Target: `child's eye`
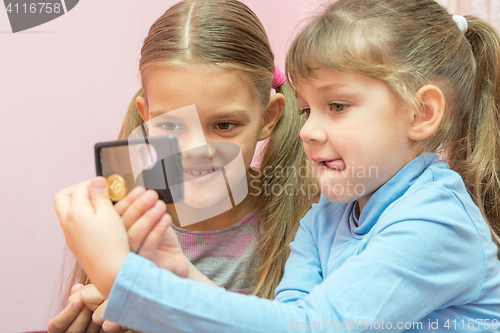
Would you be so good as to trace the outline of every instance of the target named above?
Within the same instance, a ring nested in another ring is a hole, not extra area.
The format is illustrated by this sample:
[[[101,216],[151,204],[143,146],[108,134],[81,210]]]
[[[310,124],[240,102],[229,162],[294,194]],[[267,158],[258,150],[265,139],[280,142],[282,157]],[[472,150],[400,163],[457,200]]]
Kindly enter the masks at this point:
[[[305,115],[306,119],[308,119],[310,114],[310,108],[302,108],[299,113],[299,115]]]
[[[216,128],[222,130],[228,130],[236,126],[236,124],[232,123],[219,123],[215,125]]]
[[[183,128],[180,124],[172,122],[166,122],[161,124],[160,123],[159,127],[163,127],[164,129],[168,131],[179,130],[183,129]]]
[[[330,110],[336,112],[340,112],[347,108],[348,106],[347,104],[337,103],[330,103],[329,106],[330,106]]]

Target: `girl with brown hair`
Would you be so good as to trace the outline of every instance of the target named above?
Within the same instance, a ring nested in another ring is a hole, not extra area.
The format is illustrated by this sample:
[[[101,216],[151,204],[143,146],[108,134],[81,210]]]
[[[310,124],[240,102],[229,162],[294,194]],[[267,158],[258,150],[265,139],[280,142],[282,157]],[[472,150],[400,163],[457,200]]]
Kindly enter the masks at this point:
[[[183,155],[186,201],[197,199],[205,204],[210,201],[217,201],[216,170],[207,175],[200,163],[194,162],[195,149],[191,149],[188,142],[197,135],[188,132],[187,117],[195,115],[199,132],[211,148],[211,160],[216,162],[215,143],[230,143],[240,148],[248,190],[231,208],[186,226],[179,217],[179,206],[169,205],[168,210],[173,217],[175,230],[185,255],[198,269],[190,265],[190,273],[202,280],[206,276],[215,284],[236,292],[272,299],[275,289],[283,274],[284,264],[289,253],[288,246],[296,232],[300,219],[319,196],[319,189],[307,197],[304,191],[315,184],[298,134],[304,120],[299,116],[296,100],[283,74],[275,67],[273,54],[262,23],[247,6],[237,0],[184,0],[169,8],[151,27],[142,47],[139,67],[143,86],[132,99],[119,139],[127,139],[136,129],[144,127],[150,136],[174,134],[179,138]],[[89,303],[104,301],[96,291],[81,287],[89,279],[78,265],[75,270],[74,281],[81,284],[73,287],[73,294],[68,303],[75,301],[76,308],[71,305],[49,323],[49,332],[63,332],[70,328],[74,330],[97,329],[90,321],[91,312],[97,307],[80,309],[79,295],[84,291]],[[270,138],[263,153],[260,169],[250,167],[257,141]],[[125,215],[125,208],[118,203],[117,211]],[[148,192],[133,195],[155,194]],[[234,187],[231,196],[236,197]],[[278,174],[276,170],[286,171]]]

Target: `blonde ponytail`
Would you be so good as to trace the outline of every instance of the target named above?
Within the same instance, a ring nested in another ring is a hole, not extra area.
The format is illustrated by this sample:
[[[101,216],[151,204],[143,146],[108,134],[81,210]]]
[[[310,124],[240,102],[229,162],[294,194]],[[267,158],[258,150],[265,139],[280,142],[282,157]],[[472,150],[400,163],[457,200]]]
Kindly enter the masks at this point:
[[[292,241],[297,231],[300,220],[310,208],[312,203],[319,199],[319,189],[304,152],[299,135],[300,130],[305,120],[298,112],[299,107],[294,94],[288,83],[285,83],[276,90],[285,96],[285,109],[266,147],[260,169],[262,176],[260,186],[261,195],[257,197],[257,205],[263,217],[263,235],[255,252],[255,256],[260,256],[261,263],[257,271],[256,285],[253,293],[260,297],[273,299],[275,290],[283,275],[285,263],[289,254],[288,244]],[[279,190],[280,195],[273,195]]]
[[[476,68],[474,90],[474,104],[471,112],[467,112],[467,116],[461,124],[459,131],[460,135],[457,139],[459,149],[452,149],[448,154],[448,159],[451,166],[461,174],[470,193],[488,222],[496,244],[500,245],[500,109],[500,36],[493,26],[477,17],[467,16],[468,28],[466,36],[472,47]]]

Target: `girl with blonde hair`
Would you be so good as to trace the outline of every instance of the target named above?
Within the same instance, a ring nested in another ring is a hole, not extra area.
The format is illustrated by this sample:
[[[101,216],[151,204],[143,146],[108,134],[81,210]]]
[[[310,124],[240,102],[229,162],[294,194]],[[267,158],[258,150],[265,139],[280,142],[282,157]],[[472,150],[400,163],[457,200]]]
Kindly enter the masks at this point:
[[[492,26],[478,18],[453,16],[434,0],[338,0],[310,22],[296,37],[288,54],[287,71],[307,121],[300,132],[306,154],[316,173],[323,195],[301,221],[274,301],[232,293],[180,277],[155,265],[130,251],[126,234],[119,218],[102,225],[98,217],[113,209],[110,205],[98,205],[103,192],[78,185],[71,198],[63,191],[59,197],[75,203],[79,200],[96,208],[96,213],[76,216],[74,212],[83,212],[83,205],[56,204],[68,244],[101,291],[110,297],[105,317],[148,332],[172,330],[187,332],[286,332],[304,328],[313,331],[334,329],[346,332],[401,331],[412,332],[423,331],[486,332],[498,330],[500,307],[500,262],[498,258],[500,214],[500,36]],[[94,237],[104,238],[106,228],[112,229],[117,245],[104,259],[78,235],[89,227]],[[92,266],[94,260],[114,265],[104,273]],[[139,312],[143,305],[156,309],[151,313]]]
[[[204,280],[208,277],[213,283],[236,292],[272,299],[275,289],[283,274],[284,264],[289,253],[288,244],[292,241],[301,218],[319,196],[319,188],[308,196],[303,192],[315,184],[298,134],[304,119],[298,115],[298,104],[283,74],[275,66],[273,53],[261,22],[247,6],[237,0],[184,0],[169,8],[151,27],[142,47],[139,68],[143,86],[132,99],[119,139],[127,139],[135,130],[143,128],[151,136],[172,134],[178,136],[183,156],[186,195],[201,197],[204,202],[219,200],[215,183],[217,170],[207,175],[193,159],[195,152],[186,142],[200,134],[211,148],[211,160],[216,161],[215,146],[220,142],[233,144],[240,149],[248,183],[248,194],[228,210],[186,226],[178,219],[179,205],[167,207],[174,220],[174,227],[184,253],[197,269],[190,265],[189,276]],[[90,324],[95,330],[95,324],[90,323],[91,314],[104,299],[96,291],[82,286],[89,280],[78,264],[72,280],[81,283],[73,287],[69,306],[49,323],[49,332],[62,332],[69,329],[85,331]],[[135,192],[114,207],[120,215],[127,215],[126,211],[135,198],[153,195],[146,205],[150,209],[156,200],[154,192]],[[269,138],[262,155],[260,169],[250,168],[257,142]],[[189,132],[186,119],[174,121],[197,109],[199,133]],[[86,303],[95,303],[89,308],[85,307],[77,300],[83,291]],[[287,170],[279,175],[275,170]]]

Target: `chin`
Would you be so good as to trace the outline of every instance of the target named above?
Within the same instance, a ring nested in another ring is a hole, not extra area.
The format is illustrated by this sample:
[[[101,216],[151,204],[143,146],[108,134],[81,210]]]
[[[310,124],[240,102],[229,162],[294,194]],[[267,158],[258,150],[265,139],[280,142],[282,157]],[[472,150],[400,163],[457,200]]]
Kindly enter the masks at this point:
[[[338,204],[346,204],[354,201],[358,199],[358,197],[342,196],[340,196],[332,194],[327,194],[323,193],[323,194],[327,199],[333,203]]]
[[[360,196],[356,195],[353,193],[336,193],[332,190],[330,186],[322,186],[321,189],[323,195],[330,201],[337,204],[344,204],[352,202],[360,198]]]
[[[184,202],[185,204],[194,208],[206,208],[213,207],[223,202],[230,201],[226,186],[224,183],[224,187],[220,186],[212,186],[212,189],[206,188],[195,187],[191,188],[186,186],[184,194]]]
[[[185,204],[194,208],[207,208],[215,206],[224,201],[224,202],[230,200],[226,188],[224,188],[224,191],[212,191],[203,195],[196,193],[189,194],[185,193],[184,202]]]

